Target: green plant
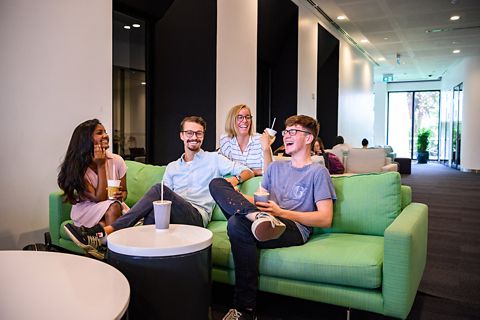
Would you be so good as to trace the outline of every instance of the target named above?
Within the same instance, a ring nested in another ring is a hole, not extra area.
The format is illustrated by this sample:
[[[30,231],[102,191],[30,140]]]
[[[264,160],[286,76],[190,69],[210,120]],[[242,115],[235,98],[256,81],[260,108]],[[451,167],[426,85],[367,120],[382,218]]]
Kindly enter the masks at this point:
[[[417,152],[426,152],[428,148],[429,143],[429,139],[432,133],[433,132],[429,129],[423,128],[421,129],[419,129],[417,133],[417,140],[416,144]]]

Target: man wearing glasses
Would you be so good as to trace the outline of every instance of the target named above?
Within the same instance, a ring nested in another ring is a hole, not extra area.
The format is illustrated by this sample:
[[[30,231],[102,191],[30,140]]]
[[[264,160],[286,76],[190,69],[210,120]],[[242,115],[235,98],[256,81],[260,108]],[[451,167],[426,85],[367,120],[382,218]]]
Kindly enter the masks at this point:
[[[222,179],[233,188],[238,184],[249,179],[254,176],[253,172],[244,165],[234,162],[215,152],[205,152],[201,148],[206,128],[206,123],[201,117],[191,116],[183,119],[180,126],[180,138],[184,144],[184,154],[177,160],[168,164],[163,177],[164,187],[163,199],[172,201],[171,210],[171,224],[185,224],[205,227],[210,220],[215,202],[209,192],[209,184],[212,179],[232,174],[230,178]],[[71,239],[79,246],[87,251],[96,250],[102,252],[105,248],[107,235],[117,230],[133,226],[144,217],[144,224],[154,224],[153,201],[161,199],[161,183],[155,185],[126,213],[109,226],[103,227],[99,224],[91,228],[77,227],[69,223],[65,228]]]
[[[333,214],[333,203],[336,198],[334,188],[327,168],[311,161],[311,146],[319,131],[319,124],[315,119],[302,115],[289,117],[285,122],[286,129],[282,132],[285,152],[291,156],[291,161],[275,161],[270,164],[263,178],[261,187],[269,192],[269,201],[253,203],[253,198],[236,192],[227,182],[214,178],[210,184],[210,192],[228,219],[227,231],[230,240],[232,253],[235,265],[235,290],[234,301],[235,309],[230,309],[223,319],[256,319],[255,312],[258,283],[258,261],[257,248],[275,248],[302,245],[308,240],[313,231],[313,227],[327,228],[331,226]]]

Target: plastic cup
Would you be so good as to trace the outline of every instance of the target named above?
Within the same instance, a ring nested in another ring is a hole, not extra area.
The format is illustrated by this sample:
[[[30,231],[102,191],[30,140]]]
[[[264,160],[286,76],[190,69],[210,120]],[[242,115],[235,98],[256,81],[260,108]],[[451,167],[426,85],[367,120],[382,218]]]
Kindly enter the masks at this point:
[[[120,190],[120,186],[121,180],[109,180],[111,179],[107,180],[107,188],[108,198],[113,200],[116,199],[114,194]]]
[[[273,129],[269,128],[266,128],[265,131],[267,131],[268,134],[272,137],[274,137],[277,133],[277,131]]]
[[[255,192],[254,195],[254,203],[256,204],[258,202],[268,202],[269,198],[269,193],[265,191],[261,191],[263,192]]]
[[[156,200],[158,201],[153,201],[154,211],[155,222],[155,226],[157,230],[167,230],[169,229],[171,210],[171,204],[172,202],[168,200]]]

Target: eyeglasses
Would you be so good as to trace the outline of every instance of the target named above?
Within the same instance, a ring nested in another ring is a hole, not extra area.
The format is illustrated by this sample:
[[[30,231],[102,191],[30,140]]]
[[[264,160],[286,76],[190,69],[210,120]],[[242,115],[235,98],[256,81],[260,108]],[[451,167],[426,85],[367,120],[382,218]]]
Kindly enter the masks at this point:
[[[198,138],[202,138],[204,135],[204,131],[197,131],[188,130],[184,131],[179,131],[185,134],[188,138],[192,138],[194,134]]]
[[[312,134],[311,132],[303,130],[295,129],[291,129],[287,130],[283,130],[281,133],[282,133],[282,136],[286,136],[287,134],[287,132],[290,136],[294,136],[298,133],[296,132],[302,132],[308,134]]]
[[[240,115],[240,114],[236,116],[236,120],[239,121],[239,122],[244,120],[245,119],[246,121],[250,121],[253,117],[250,115]]]

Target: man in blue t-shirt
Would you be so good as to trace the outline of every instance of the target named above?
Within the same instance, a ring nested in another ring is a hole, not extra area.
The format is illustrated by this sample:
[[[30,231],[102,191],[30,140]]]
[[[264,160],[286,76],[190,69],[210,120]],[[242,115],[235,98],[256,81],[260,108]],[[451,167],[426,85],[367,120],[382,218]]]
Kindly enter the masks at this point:
[[[333,185],[327,168],[311,161],[311,146],[319,131],[319,124],[315,119],[304,115],[290,116],[285,122],[286,129],[282,132],[285,152],[291,156],[291,161],[277,161],[270,164],[263,178],[261,188],[270,193],[269,201],[253,203],[253,197],[240,194],[230,185],[221,179],[213,179],[210,184],[210,192],[228,220],[227,230],[235,265],[235,294],[234,301],[235,309],[230,309],[223,319],[256,319],[255,310],[258,285],[258,263],[257,248],[274,248],[301,245],[307,242],[315,227],[327,228],[331,226],[333,214],[333,203],[336,197]]]

